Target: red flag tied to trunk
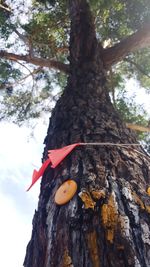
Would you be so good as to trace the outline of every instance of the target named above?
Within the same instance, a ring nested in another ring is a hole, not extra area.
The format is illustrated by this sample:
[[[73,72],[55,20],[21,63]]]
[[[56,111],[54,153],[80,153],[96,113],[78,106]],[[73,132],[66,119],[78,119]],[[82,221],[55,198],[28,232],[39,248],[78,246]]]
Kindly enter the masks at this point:
[[[81,145],[78,143],[70,145],[69,145],[59,149],[53,150],[49,150],[48,152],[48,156],[50,159],[52,164],[51,165],[52,168],[56,168],[63,160],[75,147]]]
[[[49,164],[51,167],[52,168],[56,168],[63,160],[75,147],[80,145],[80,143],[76,143],[76,144],[69,145],[59,149],[51,150],[48,151],[48,156],[49,158],[44,162],[39,170],[40,171],[34,170],[33,173],[32,178],[32,182],[27,191],[31,190],[30,189],[36,182],[44,173]]]
[[[34,170],[33,172],[32,179],[32,183],[31,184],[27,190],[28,192],[30,189],[36,182],[44,173],[44,172],[48,166],[50,163],[51,165],[51,160],[49,159],[47,159],[42,165],[40,169],[38,170],[40,171]]]

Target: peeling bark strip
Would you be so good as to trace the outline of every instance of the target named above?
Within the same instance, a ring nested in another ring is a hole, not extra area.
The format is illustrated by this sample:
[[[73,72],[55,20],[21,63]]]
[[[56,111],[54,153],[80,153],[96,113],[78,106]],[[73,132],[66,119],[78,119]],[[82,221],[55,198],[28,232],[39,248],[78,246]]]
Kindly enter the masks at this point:
[[[66,73],[70,72],[69,71],[69,66],[60,62],[53,60],[41,58],[36,57],[32,57],[28,55],[20,55],[12,53],[9,53],[5,51],[1,50],[0,53],[0,57],[3,58],[13,61],[24,61],[28,63],[42,67],[54,68],[54,69],[62,71]]]
[[[150,267],[150,198],[146,191],[150,183],[150,172],[149,159],[143,156],[144,152],[140,146],[136,150],[123,147],[111,146],[84,146],[82,150],[77,148],[74,152],[66,158],[62,165],[54,169],[48,168],[45,172],[42,180],[38,208],[33,221],[33,228],[31,240],[28,246],[24,266],[31,267]],[[65,91],[53,110],[45,142],[45,147],[43,158],[46,159],[48,150],[79,142],[88,143],[100,142],[105,143],[137,143],[135,136],[123,124],[111,103],[105,82],[106,80],[97,41],[94,45],[94,31],[90,36],[86,36],[85,28],[80,22],[78,32],[75,31],[78,19],[81,21],[81,12],[86,18],[88,29],[92,28],[89,10],[85,0],[72,0],[71,3],[75,14],[72,18],[72,36],[70,45],[71,53],[71,70]],[[68,179],[74,179],[78,184],[78,192],[69,203],[60,207],[54,203],[54,195],[60,185]],[[88,49],[93,47],[93,53],[89,58],[85,56]],[[89,41],[90,46],[85,45],[84,40],[79,38],[83,35]],[[83,47],[87,49],[82,55]],[[76,46],[72,43],[74,39]]]

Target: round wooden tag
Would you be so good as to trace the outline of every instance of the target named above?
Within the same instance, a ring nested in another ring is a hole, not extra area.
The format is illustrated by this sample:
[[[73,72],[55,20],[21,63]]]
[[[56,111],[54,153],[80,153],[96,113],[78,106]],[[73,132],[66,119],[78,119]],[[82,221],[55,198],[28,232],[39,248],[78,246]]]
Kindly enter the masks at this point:
[[[56,192],[55,197],[55,203],[59,205],[61,205],[65,204],[70,200],[71,200],[73,196],[74,196],[77,190],[77,183],[73,180],[68,180],[66,181],[60,186]]]

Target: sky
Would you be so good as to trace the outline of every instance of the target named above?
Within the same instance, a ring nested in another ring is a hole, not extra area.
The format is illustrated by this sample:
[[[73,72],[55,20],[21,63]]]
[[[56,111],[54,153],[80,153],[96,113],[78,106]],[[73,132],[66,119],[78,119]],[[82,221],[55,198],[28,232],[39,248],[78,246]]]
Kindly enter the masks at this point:
[[[127,96],[130,100],[130,97],[134,96],[134,101],[139,104],[143,105],[145,109],[148,113],[149,115],[150,113],[150,92],[148,95],[148,91],[146,94],[146,89],[142,88],[138,82],[133,78],[126,80],[126,87],[125,87],[127,92]]]
[[[40,179],[28,193],[26,190],[29,186],[31,182],[33,170],[35,169],[39,169],[41,165],[41,159],[44,147],[43,142],[47,132],[48,124],[42,119],[37,122],[33,132],[29,127],[25,126],[20,127],[15,124],[7,122],[0,122],[0,266],[7,267],[22,267],[26,251],[26,246],[30,240],[32,228],[32,219],[38,204],[38,199],[40,188]],[[26,23],[32,11],[29,8],[31,0],[24,1],[20,0],[15,1],[7,0],[8,5],[12,6],[14,16],[12,20],[14,23],[19,17],[22,23]],[[15,42],[16,36],[11,35],[10,40],[15,45],[6,51],[15,52],[20,49],[20,42]],[[5,48],[5,44],[0,38],[0,46]],[[21,46],[21,53],[26,53],[25,48]],[[23,67],[23,73],[26,74],[26,69]],[[30,76],[27,82],[31,82]],[[31,136],[31,131],[35,135]]]
[[[1,122],[0,125],[0,194],[0,249],[0,266],[7,267],[22,267],[26,248],[31,236],[32,222],[33,215],[38,203],[38,198],[40,187],[40,179],[29,192],[26,192],[27,187],[30,185],[32,176],[33,169],[41,167],[41,159],[44,146],[43,141],[47,131],[47,125],[40,120],[39,121],[34,130],[34,138],[31,134],[31,129],[25,126],[19,127],[13,123]]]

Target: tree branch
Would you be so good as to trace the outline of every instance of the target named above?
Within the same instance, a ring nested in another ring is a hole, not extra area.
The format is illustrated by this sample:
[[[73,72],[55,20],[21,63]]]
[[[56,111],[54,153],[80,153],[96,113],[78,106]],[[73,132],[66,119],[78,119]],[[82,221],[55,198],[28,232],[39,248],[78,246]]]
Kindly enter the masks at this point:
[[[12,28],[18,37],[27,45],[28,45],[29,41],[28,37],[26,36],[28,35],[22,34],[13,26],[12,27]]]
[[[135,66],[138,71],[139,71],[145,76],[150,79],[150,75],[149,75],[142,69],[140,65],[133,61],[129,59],[124,58],[126,59],[123,60]]]
[[[5,6],[0,3],[0,9],[2,9],[8,12],[13,12],[10,10],[12,9],[7,6],[9,5],[5,5]]]
[[[56,51],[58,52],[56,53],[68,53],[69,49],[69,47],[65,46],[63,47],[57,47]]]
[[[148,127],[146,127],[139,125],[128,123],[126,123],[126,127],[131,129],[134,130],[144,132],[150,132],[150,128]]]
[[[129,53],[134,52],[137,50],[150,46],[150,23],[148,23],[143,26],[143,27],[133,34],[124,39],[112,47],[108,48],[103,50],[103,59],[104,65],[107,69],[111,66],[124,59]]]
[[[13,29],[16,34],[24,43],[24,44],[28,46],[29,50],[29,54],[33,55],[32,56],[35,54],[31,53],[30,54],[30,50],[34,49],[33,48],[33,44],[35,44],[39,46],[40,47],[48,47],[50,48],[51,43],[53,46],[52,42],[42,43],[44,42],[39,42],[34,40],[33,42],[32,37],[32,36],[28,34],[29,35],[25,34],[21,34],[13,25],[12,27]],[[61,53],[67,53],[69,51],[69,47],[68,46],[64,46],[62,47],[58,47],[56,48],[56,52]]]
[[[66,73],[69,73],[69,65],[65,64],[64,63],[53,60],[45,59],[44,58],[32,57],[29,55],[20,55],[12,53],[9,53],[5,51],[1,50],[0,51],[0,58],[4,58],[13,61],[24,61],[28,63],[30,63],[37,66],[43,67],[52,68],[56,70],[62,71]]]
[[[6,88],[17,86],[15,85],[20,84],[24,82],[24,80],[31,76],[32,76],[33,81],[34,79],[34,74],[37,74],[41,69],[41,67],[37,67],[39,68],[33,70],[32,73],[28,68],[29,73],[30,74],[28,74],[19,80],[17,80],[17,81],[13,83],[9,83],[0,85],[0,90],[1,90],[8,89]],[[24,67],[25,67],[22,63],[21,65]]]

